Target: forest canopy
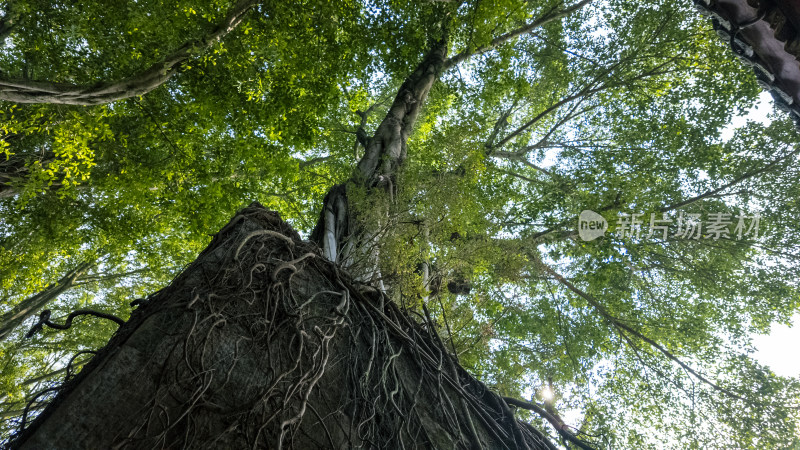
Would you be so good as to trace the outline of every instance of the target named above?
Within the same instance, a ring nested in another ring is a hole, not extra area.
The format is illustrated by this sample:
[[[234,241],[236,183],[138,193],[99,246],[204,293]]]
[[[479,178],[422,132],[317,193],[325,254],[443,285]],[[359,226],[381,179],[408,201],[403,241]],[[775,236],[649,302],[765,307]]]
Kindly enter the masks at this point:
[[[87,308],[127,319],[134,301],[161,289],[202,250],[237,210],[255,201],[276,212],[355,276],[380,285],[402,310],[430,313],[445,344],[465,369],[502,395],[532,401],[561,416],[576,436],[601,448],[784,448],[800,445],[800,380],[780,377],[754,359],[751,338],[800,311],[800,206],[798,134],[790,117],[776,111],[768,124],[750,122],[724,136],[731,119],[751,108],[760,92],[752,71],[740,63],[690,2],[405,0],[272,2],[252,0],[138,1],[133,2],[0,0],[0,431],[4,440],[48,402],[46,391],[82,365],[117,330],[115,322],[83,316],[68,330],[45,329],[26,338],[43,309],[61,323],[73,311]],[[579,216],[587,209],[610,229],[591,242],[581,238]],[[344,229],[328,234],[326,211],[345,200]],[[520,415],[555,436],[542,417],[519,410]],[[412,99],[399,95],[425,81],[427,87]]]

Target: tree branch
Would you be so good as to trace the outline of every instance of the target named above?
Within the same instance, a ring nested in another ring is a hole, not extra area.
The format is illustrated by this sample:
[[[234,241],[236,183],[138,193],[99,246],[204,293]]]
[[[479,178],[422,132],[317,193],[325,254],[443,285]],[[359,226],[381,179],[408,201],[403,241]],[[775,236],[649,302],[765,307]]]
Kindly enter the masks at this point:
[[[778,158],[759,169],[748,171],[726,184],[718,188],[713,189],[696,196],[671,205],[660,208],[657,211],[662,213],[671,211],[681,207],[689,205],[701,200],[708,198],[720,196],[720,193],[748,179],[752,178],[775,168],[780,163],[793,156],[800,154],[800,145],[796,149]],[[573,219],[566,219],[551,227],[532,235],[532,239],[535,240],[562,228],[570,223]],[[619,206],[619,198],[614,203],[604,206],[596,211],[603,212]],[[509,175],[519,176],[510,172]],[[573,230],[570,235],[576,234]],[[499,153],[495,151],[495,157]]]
[[[487,156],[490,156],[492,151],[495,147],[494,142],[497,137],[508,125],[508,119],[518,104],[518,100],[515,100],[509,108],[503,112],[496,122],[491,133],[484,146],[486,147]]]
[[[228,13],[220,25],[212,32],[199,39],[187,42],[177,50],[138,74],[115,82],[103,82],[93,85],[80,85],[19,79],[0,79],[0,100],[18,103],[45,103],[89,106],[108,103],[119,100],[146,94],[160,86],[175,74],[186,60],[218,42],[237,27],[242,21],[249,10],[259,3],[259,0],[239,0]]]
[[[500,173],[501,173],[518,178],[524,181],[531,183],[538,183],[539,181],[514,172],[505,170],[498,167],[492,167],[492,169]]]
[[[765,166],[759,169],[748,171],[726,184],[718,188],[704,192],[704,193],[694,197],[666,207],[659,209],[659,212],[668,212],[676,209],[716,195],[721,192],[748,179],[766,172],[775,167],[780,163],[785,160],[800,153],[800,146],[797,146],[794,150],[781,157],[776,159]]]
[[[488,44],[479,47],[472,51],[465,50],[447,60],[444,66],[445,71],[461,63],[472,56],[479,55],[493,50],[502,44],[518,37],[544,25],[567,16],[589,4],[593,0],[583,0],[578,3],[562,10],[555,10],[555,7],[538,19],[523,26],[495,38]]]
[[[585,97],[592,95],[608,87],[605,85],[593,88],[593,87],[598,80],[596,77],[594,80],[575,93],[563,98],[550,106],[519,127],[514,131],[494,145],[493,148],[499,148],[518,135],[551,113],[557,110],[564,105],[579,99],[582,101]]]
[[[385,104],[391,97],[387,97],[385,98],[380,98],[369,106],[366,111],[357,110],[356,113],[360,118],[360,122],[355,132],[351,132],[356,135],[356,140],[353,145],[353,153],[357,160],[358,158],[358,146],[361,145],[366,151],[370,144],[372,137],[367,134],[366,127],[369,116],[374,112],[376,108]]]
[[[526,165],[540,172],[549,176],[553,175],[550,171],[532,163],[528,161],[527,157],[524,153],[512,152],[508,152],[496,151],[498,152],[493,152],[491,156],[521,162]]]
[[[138,275],[146,273],[150,271],[150,267],[145,267],[143,268],[137,269],[126,272],[116,273],[97,273],[93,275],[82,275],[75,280],[75,285],[81,285],[91,283],[103,282],[115,280],[128,277],[134,275]]]
[[[302,159],[296,158],[297,162],[298,160],[298,165],[300,169],[305,169],[316,165],[324,162],[332,158],[329,154],[328,156],[313,157],[309,159],[305,160],[300,160]]]
[[[51,314],[51,310],[44,310],[40,315],[39,321],[32,327],[26,335],[26,338],[30,338],[43,328],[45,325],[51,328],[62,330],[69,329],[72,325],[74,318],[85,315],[89,315],[113,321],[119,326],[123,326],[125,322],[117,316],[110,314],[87,309],[79,309],[81,310],[76,310],[69,314],[65,322],[63,325],[52,322],[49,319]]]
[[[566,114],[566,120],[573,118],[578,106],[592,96],[605,90],[626,85],[631,85],[635,82],[651,77],[665,74],[672,71],[664,68],[677,59],[670,58],[650,69],[626,79],[614,81],[612,77],[615,70],[626,64],[636,65],[638,59],[645,59],[649,57],[637,55],[638,56],[623,57],[594,75],[582,88],[554,103],[515,130],[492,147],[499,148],[547,116],[565,105],[577,100],[577,104]],[[579,113],[596,109],[600,105],[590,105]],[[550,129],[546,136],[550,136],[554,130]]]
[[[502,397],[507,404],[526,409],[534,412],[549,422],[564,439],[584,450],[594,450],[593,446],[578,438],[568,428],[568,427],[558,415],[548,412],[543,408],[531,402],[521,400],[509,397]]]
[[[367,180],[369,185],[374,183],[379,176],[392,177],[405,160],[407,141],[419,113],[426,100],[429,91],[442,72],[447,50],[447,40],[443,39],[430,50],[416,68],[406,79],[400,87],[397,94],[386,115],[379,125],[366,150],[364,155],[358,163],[357,177],[359,181]]]
[[[638,331],[632,328],[610,313],[605,308],[599,301],[589,294],[578,288],[548,266],[542,263],[543,270],[552,276],[565,287],[585,300],[605,319],[611,323],[614,327],[620,331],[620,335],[625,337],[624,331],[645,342],[657,350],[670,360],[675,363],[697,379],[717,391],[724,394],[729,397],[749,403],[754,402],[727,389],[713,382],[695,370],[667,349],[652,339],[648,338]]]

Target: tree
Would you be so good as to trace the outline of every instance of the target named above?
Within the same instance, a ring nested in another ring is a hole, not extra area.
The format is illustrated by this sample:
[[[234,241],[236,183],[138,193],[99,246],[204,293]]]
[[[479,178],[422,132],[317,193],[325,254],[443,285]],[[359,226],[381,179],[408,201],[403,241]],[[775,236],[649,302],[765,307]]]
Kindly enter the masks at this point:
[[[433,332],[412,321],[380,292],[353,282],[332,263],[324,260],[317,247],[304,241],[278,217],[257,205],[243,210],[216,237],[198,259],[170,287],[150,299],[67,388],[62,388],[60,408],[49,407],[16,443],[21,448],[59,447],[67,444],[82,447],[106,447],[113,444],[137,448],[159,446],[200,448],[293,447],[312,448],[424,446],[441,448],[455,445],[473,448],[554,448],[540,431],[516,420],[506,402],[462,370]],[[561,429],[565,437],[588,448],[567,429]]]
[[[8,105],[4,114],[3,211],[10,228],[3,237],[3,270],[25,287],[8,296],[18,303],[45,286],[29,281],[47,269],[61,277],[77,264],[63,259],[86,251],[115,263],[147,267],[157,282],[204,243],[202,232],[218,227],[248,194],[282,213],[321,247],[323,255],[353,276],[346,293],[374,284],[379,293],[359,294],[392,310],[431,316],[421,323],[438,323],[443,342],[409,322],[385,342],[419,334],[452,370],[446,380],[462,380],[461,365],[503,396],[457,417],[460,423],[481,409],[503,417],[509,405],[534,409],[533,421],[554,419],[562,437],[589,440],[600,446],[647,446],[666,434],[675,446],[788,446],[796,439],[798,383],[776,376],[746,356],[750,333],[788,318],[798,307],[794,264],[797,243],[794,127],[778,116],[769,127],[751,123],[726,141],[719,134],[731,115],[749,105],[757,91],[751,78],[709,33],[709,25],[689,9],[671,3],[640,5],[621,1],[487,5],[465,2],[286,5],[180,5],[167,28],[146,15],[148,5],[79,16],[74,9],[13,2],[10,50],[0,63],[34,86],[77,86],[138,77],[181,48],[180,69],[163,75],[146,95],[87,108],[61,105],[47,97],[26,97],[42,103]],[[761,216],[767,233],[697,238],[671,231],[661,239],[620,231],[633,212],[668,220],[670,212]],[[43,367],[47,336],[39,341],[6,340],[6,384],[25,376],[18,355],[29,355]],[[590,243],[576,238],[575,219],[583,208],[600,212],[618,233]],[[451,427],[448,439],[486,443],[487,429]],[[109,309],[126,315],[124,296],[92,289]],[[578,410],[583,423],[565,427],[553,408]],[[74,21],[74,28],[44,35],[39,22]],[[525,441],[531,429],[511,421],[503,431]],[[543,406],[511,398],[541,397],[545,386],[556,395]],[[96,334],[75,340],[73,351],[109,336]],[[29,257],[11,245],[30,232]],[[243,11],[234,29],[225,25],[232,11]],[[22,393],[18,387],[8,405],[19,411]],[[182,46],[199,34],[202,44],[189,51]],[[225,247],[237,255],[250,241]],[[104,17],[105,26],[92,26],[90,17]],[[323,272],[318,285],[334,282]],[[393,317],[378,328],[406,320]],[[315,348],[325,348],[322,330]],[[353,322],[368,321],[362,310]],[[184,367],[195,376],[195,362]]]

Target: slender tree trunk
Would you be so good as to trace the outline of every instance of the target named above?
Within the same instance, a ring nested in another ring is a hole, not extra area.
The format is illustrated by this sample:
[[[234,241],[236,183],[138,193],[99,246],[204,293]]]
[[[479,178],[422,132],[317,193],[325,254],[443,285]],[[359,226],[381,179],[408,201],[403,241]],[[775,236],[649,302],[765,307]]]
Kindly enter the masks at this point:
[[[376,243],[383,214],[371,214],[373,223],[368,225],[359,217],[355,217],[348,198],[348,189],[359,188],[383,193],[392,198],[397,191],[397,175],[407,156],[407,141],[430,90],[441,74],[447,58],[447,39],[442,37],[423,58],[416,68],[404,81],[387,113],[372,137],[364,138],[365,152],[351,178],[346,183],[332,187],[324,198],[322,214],[310,238],[322,248],[325,257],[350,270],[357,279],[383,284],[377,266],[379,257]]]
[[[15,440],[10,448],[38,449],[61,448],[279,448],[318,449],[353,448],[494,448],[525,449],[555,448],[539,431],[515,419],[507,403],[459,367],[428,324],[416,323],[373,287],[359,284],[323,257],[317,246],[300,240],[297,234],[275,214],[255,204],[239,212],[183,274],[138,309],[102,351],[76,377],[64,384],[55,400]]]
[[[74,269],[65,275],[58,281],[50,285],[40,292],[18,303],[12,310],[0,317],[0,341],[4,340],[8,335],[28,318],[34,315],[45,306],[71,287],[82,274],[91,268],[95,264],[92,262],[83,262]]]
[[[0,199],[4,198],[8,198],[15,197],[18,193],[16,189],[11,185],[0,180]]]

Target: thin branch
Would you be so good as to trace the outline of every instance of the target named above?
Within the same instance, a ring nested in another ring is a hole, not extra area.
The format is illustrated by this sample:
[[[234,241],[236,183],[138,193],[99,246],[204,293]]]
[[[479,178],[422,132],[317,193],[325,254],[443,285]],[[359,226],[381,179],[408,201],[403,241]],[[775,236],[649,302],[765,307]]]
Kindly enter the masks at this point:
[[[800,145],[796,149],[778,158],[759,169],[746,172],[723,186],[705,192],[701,194],[678,203],[660,208],[657,211],[662,213],[671,211],[681,207],[686,206],[707,198],[718,197],[722,195],[720,193],[746,180],[754,177],[775,168],[779,164],[787,159],[800,153]],[[535,240],[543,236],[558,230],[569,224],[574,219],[566,219],[551,227],[532,235],[532,239]],[[598,212],[603,212],[619,206],[619,198],[613,203],[605,206],[598,210]],[[519,176],[515,174],[508,173],[510,175]]]
[[[534,149],[547,147],[546,146],[552,143],[549,140],[553,133],[560,127],[570,120],[579,115],[583,114],[599,107],[601,105],[592,105],[582,109],[578,110],[581,104],[589,97],[583,96],[576,102],[562,118],[557,120],[550,128],[546,134],[535,144],[527,146],[512,153],[520,154],[520,156]],[[500,147],[508,140],[504,140],[500,144],[491,146],[492,150]],[[489,155],[493,155],[499,152],[491,151]]]
[[[562,228],[573,221],[573,218],[563,220],[557,224],[549,228],[533,234],[530,239],[533,241],[535,241],[545,235],[549,234]],[[620,203],[620,196],[618,195],[616,199],[610,204],[604,206],[596,211],[599,212],[604,212],[614,208],[618,207]]]
[[[465,50],[447,60],[444,66],[444,71],[458,65],[470,57],[482,54],[493,50],[502,44],[534,30],[551,22],[558,20],[567,16],[589,4],[593,0],[582,0],[582,1],[570,7],[560,10],[552,9],[538,19],[523,26],[495,38],[488,44],[479,47],[472,51]]]
[[[600,107],[600,104],[595,104],[579,110],[580,106],[586,98],[586,96],[574,104],[564,116],[551,126],[549,130],[540,140],[537,144],[541,143],[543,145],[549,141],[551,136],[562,126],[574,118],[580,116]]]
[[[0,318],[0,341],[6,338],[15,328],[41,308],[75,285],[77,279],[85,272],[94,266],[94,262],[85,261],[81,263],[74,269],[66,274],[59,280],[38,293],[20,302],[10,311]]]
[[[582,89],[572,95],[563,98],[550,106],[519,127],[495,145],[494,148],[499,148],[548,115],[562,106],[575,100],[580,99],[598,92],[606,88],[607,85],[601,85],[601,87],[596,88],[592,88],[599,79],[595,78]]]
[[[26,413],[26,411],[30,412],[35,411],[42,409],[48,405],[48,402],[42,402],[33,404],[29,407],[19,410],[7,410],[0,413],[0,419],[10,419],[18,417]]]
[[[26,380],[21,383],[24,385],[32,385],[51,378],[62,373],[70,371],[75,368],[80,367],[87,363],[92,358],[85,358],[77,362],[74,361],[76,354],[71,360],[69,364],[57,370],[32,378]],[[82,351],[78,354],[95,353],[97,352],[91,351]]]
[[[84,284],[115,280],[128,277],[134,275],[138,275],[149,272],[150,268],[147,267],[120,273],[99,273],[92,275],[82,275],[75,280],[76,285],[79,284]]]
[[[522,153],[514,152],[509,152],[497,151],[493,152],[491,156],[511,160],[518,161],[540,172],[549,176],[554,175],[550,171],[532,163],[527,159],[527,155]]]
[[[330,159],[331,157],[329,154],[328,156],[314,157],[307,160],[298,160],[299,168],[302,169],[308,168],[324,162]]]
[[[552,276],[568,289],[588,302],[602,317],[610,322],[614,327],[620,331],[620,335],[625,336],[621,331],[624,331],[647,343],[700,381],[718,391],[732,398],[743,401],[747,403],[754,403],[753,401],[735,393],[728,389],[713,382],[695,370],[667,349],[652,339],[648,338],[638,331],[632,328],[616,317],[611,314],[600,302],[591,295],[578,288],[548,266],[542,263],[543,270]],[[794,409],[800,409],[800,407],[788,407]]]
[[[704,192],[704,193],[694,197],[672,205],[659,209],[659,212],[667,212],[696,202],[709,197],[712,197],[723,191],[748,179],[759,175],[772,169],[785,160],[800,153],[800,145],[792,151],[783,156],[776,159],[760,169],[748,171],[726,184],[718,188]]]
[[[519,127],[495,145],[494,148],[499,148],[553,112],[565,105],[577,100],[579,105],[593,95],[605,90],[626,85],[631,85],[636,82],[650,77],[667,74],[676,69],[664,69],[676,59],[670,58],[650,69],[630,78],[616,82],[610,81],[613,72],[626,63],[635,64],[637,60],[650,58],[646,56],[627,57],[622,58],[600,71],[587,83],[579,90],[574,93],[563,98],[550,106]],[[600,105],[590,107],[580,112],[592,110]],[[576,106],[567,115],[568,119],[575,110]],[[547,135],[551,135],[552,129]]]
[[[508,119],[511,114],[518,104],[519,100],[517,98],[508,109],[504,111],[495,123],[493,130],[486,142],[485,147],[487,150],[487,156],[491,156],[491,151],[495,148],[494,141],[497,137],[508,125]]]

